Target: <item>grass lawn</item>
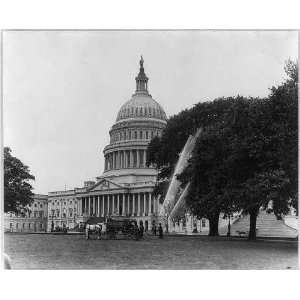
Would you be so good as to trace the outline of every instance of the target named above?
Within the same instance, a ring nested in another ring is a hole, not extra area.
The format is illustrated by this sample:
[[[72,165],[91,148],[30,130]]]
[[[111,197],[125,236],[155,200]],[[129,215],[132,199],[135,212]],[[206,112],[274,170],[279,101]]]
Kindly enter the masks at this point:
[[[211,238],[203,236],[168,236],[161,240],[155,237],[149,236],[140,241],[126,240],[85,240],[83,235],[23,234],[8,234],[4,234],[4,244],[5,252],[10,256],[13,269],[298,269],[298,242],[290,241],[260,241],[251,242],[243,239],[231,240],[224,238]]]

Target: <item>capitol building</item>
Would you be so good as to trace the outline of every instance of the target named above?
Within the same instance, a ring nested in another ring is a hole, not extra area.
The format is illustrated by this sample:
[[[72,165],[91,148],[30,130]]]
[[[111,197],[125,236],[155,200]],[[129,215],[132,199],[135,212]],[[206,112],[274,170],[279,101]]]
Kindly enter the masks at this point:
[[[48,223],[47,230],[51,231],[51,227],[67,227],[71,229],[86,221],[91,216],[105,217],[110,216],[121,216],[135,218],[138,223],[142,222],[146,230],[150,230],[152,225],[157,222],[159,207],[158,199],[153,196],[153,191],[156,181],[157,171],[153,166],[146,167],[146,149],[151,139],[155,136],[160,136],[166,125],[166,114],[161,106],[153,99],[148,90],[148,78],[145,73],[143,63],[144,63],[142,56],[140,62],[139,72],[135,79],[136,83],[136,89],[130,100],[124,103],[117,115],[116,120],[109,132],[110,142],[103,150],[105,161],[103,174],[94,181],[85,181],[83,187],[65,191],[48,192]]]

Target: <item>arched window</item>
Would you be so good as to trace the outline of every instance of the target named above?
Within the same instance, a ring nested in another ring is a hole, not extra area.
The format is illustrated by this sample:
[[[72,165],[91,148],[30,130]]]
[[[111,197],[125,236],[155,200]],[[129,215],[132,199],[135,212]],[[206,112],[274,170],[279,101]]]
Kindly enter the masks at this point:
[[[140,139],[143,139],[143,133],[144,132],[140,131]]]

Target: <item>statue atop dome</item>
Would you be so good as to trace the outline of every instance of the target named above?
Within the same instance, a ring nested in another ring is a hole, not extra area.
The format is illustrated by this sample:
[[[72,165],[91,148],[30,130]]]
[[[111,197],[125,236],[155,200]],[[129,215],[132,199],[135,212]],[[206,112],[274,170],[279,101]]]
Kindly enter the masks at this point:
[[[143,68],[143,65],[144,61],[142,55],[141,56],[140,63],[140,67]]]

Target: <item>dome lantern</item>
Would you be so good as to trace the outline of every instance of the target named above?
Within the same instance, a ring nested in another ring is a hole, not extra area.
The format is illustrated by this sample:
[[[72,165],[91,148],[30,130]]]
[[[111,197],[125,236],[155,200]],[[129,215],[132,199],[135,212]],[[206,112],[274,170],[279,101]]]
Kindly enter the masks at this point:
[[[148,94],[148,78],[145,73],[144,70],[143,64],[144,62],[143,58],[141,55],[140,64],[140,70],[138,76],[135,78],[136,82],[136,94]]]
[[[132,96],[130,100],[123,104],[118,113],[117,117],[116,122],[122,122],[129,119],[143,119],[144,121],[148,119],[155,119],[160,122],[165,123],[167,118],[165,113],[163,109],[151,96],[148,91],[148,78],[144,71],[144,61],[142,55],[139,62],[140,66],[140,69],[138,74],[135,79],[136,81],[136,91]]]

